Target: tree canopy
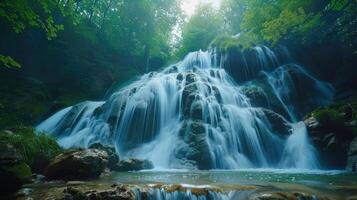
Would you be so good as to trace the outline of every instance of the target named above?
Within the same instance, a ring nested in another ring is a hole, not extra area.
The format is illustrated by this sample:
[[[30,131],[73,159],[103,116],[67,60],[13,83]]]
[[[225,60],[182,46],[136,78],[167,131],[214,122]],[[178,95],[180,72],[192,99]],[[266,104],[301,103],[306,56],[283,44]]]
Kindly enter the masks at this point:
[[[180,15],[180,11],[178,1],[174,0],[143,0],[139,1],[125,0],[5,0],[0,3],[0,19],[4,21],[11,26],[15,33],[21,33],[29,29],[41,29],[49,40],[56,38],[65,27],[62,21],[66,20],[77,26],[77,31],[81,33],[84,37],[95,40],[96,35],[100,35],[114,49],[119,52],[124,52],[136,56],[140,55],[149,61],[150,58],[157,57],[163,59],[170,55],[169,40],[172,29]],[[1,56],[0,61],[10,67],[13,62],[9,62],[9,56]],[[88,32],[83,26],[88,26],[95,31]]]

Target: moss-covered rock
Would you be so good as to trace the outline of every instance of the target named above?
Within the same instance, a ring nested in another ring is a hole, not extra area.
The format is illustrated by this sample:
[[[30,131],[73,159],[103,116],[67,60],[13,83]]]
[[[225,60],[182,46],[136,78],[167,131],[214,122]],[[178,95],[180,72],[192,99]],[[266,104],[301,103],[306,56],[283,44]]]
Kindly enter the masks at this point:
[[[37,134],[33,128],[29,127],[18,127],[5,131],[0,132],[0,145],[12,145],[16,150],[26,164],[30,166],[33,172],[42,173],[45,167],[49,164],[50,160],[62,152],[61,148],[54,139],[44,134]]]
[[[351,141],[357,137],[357,98],[350,98],[345,100],[334,103],[329,106],[317,109],[305,117],[305,123],[311,136],[321,155],[323,164],[328,167],[335,168],[345,168],[347,164],[348,152],[352,144]],[[351,169],[351,166],[347,168]]]
[[[1,187],[0,194],[8,194],[16,191],[21,188],[22,184],[26,181],[27,178],[31,176],[31,170],[29,166],[23,161],[22,157],[11,144],[4,144],[0,146],[0,173]]]

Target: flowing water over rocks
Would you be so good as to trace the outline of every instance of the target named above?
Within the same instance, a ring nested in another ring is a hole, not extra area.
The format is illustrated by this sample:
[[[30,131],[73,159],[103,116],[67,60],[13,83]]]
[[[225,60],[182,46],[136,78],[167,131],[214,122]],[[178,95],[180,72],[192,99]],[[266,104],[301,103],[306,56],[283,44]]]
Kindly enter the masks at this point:
[[[251,168],[290,168],[315,169],[320,166],[313,146],[310,144],[305,125],[300,121],[303,115],[317,106],[328,104],[333,98],[333,88],[327,83],[317,80],[301,66],[294,64],[286,57],[282,59],[267,47],[257,47],[252,49],[249,58],[241,54],[241,58],[245,60],[245,64],[232,66],[227,55],[219,54],[216,50],[192,52],[186,56],[184,60],[161,71],[148,73],[132,83],[114,92],[102,102],[84,102],[60,111],[39,125],[37,129],[55,136],[63,147],[87,147],[95,143],[114,146],[122,158],[134,157],[152,161],[156,169],[228,169]]]
[[[100,180],[85,182],[76,181],[64,182],[55,182],[41,183],[26,185],[20,194],[17,199],[34,199],[43,200],[47,199],[62,200],[66,199],[81,200],[93,199],[100,200],[109,200],[113,199],[130,200],[227,200],[266,200],[270,199],[279,200],[283,200],[287,199],[292,200],[337,200],[344,199],[349,200],[356,199],[357,195],[357,189],[356,174],[346,173],[338,171],[322,171],[276,170],[263,170],[240,170],[232,171],[228,170],[208,171],[157,171],[125,172],[115,173],[108,177],[104,177]]]

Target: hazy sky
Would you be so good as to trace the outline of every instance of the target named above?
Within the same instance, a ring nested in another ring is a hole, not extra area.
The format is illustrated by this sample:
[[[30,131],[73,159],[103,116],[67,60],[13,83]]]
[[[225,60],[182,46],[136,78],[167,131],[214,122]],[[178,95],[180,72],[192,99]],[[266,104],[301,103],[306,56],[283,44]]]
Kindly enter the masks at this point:
[[[181,7],[184,12],[187,16],[191,16],[194,12],[195,11],[195,7],[201,2],[204,3],[211,3],[214,7],[218,8],[220,4],[221,0],[182,0],[182,2]]]

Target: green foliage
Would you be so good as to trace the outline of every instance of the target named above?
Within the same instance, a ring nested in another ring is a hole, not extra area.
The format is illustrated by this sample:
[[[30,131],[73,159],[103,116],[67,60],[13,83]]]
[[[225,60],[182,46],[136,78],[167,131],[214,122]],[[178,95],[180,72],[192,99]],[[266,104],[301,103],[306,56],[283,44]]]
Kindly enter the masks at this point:
[[[254,42],[261,42],[266,41],[275,44],[282,39],[286,39],[288,37],[294,37],[297,35],[302,35],[312,30],[321,24],[320,19],[320,13],[307,12],[312,5],[313,1],[311,0],[294,1],[286,0],[270,1],[254,0],[252,1],[243,1],[246,6],[246,10],[244,12],[241,27],[242,30],[248,34],[254,35],[257,41]]]
[[[179,56],[181,57],[189,52],[194,51],[201,49],[203,50],[206,49],[213,39],[222,31],[223,27],[223,19],[219,12],[213,8],[210,4],[200,4],[196,9],[195,14],[183,25],[182,32],[182,39],[178,53]]]
[[[224,34],[225,35],[220,35],[215,38],[211,43],[210,46],[213,47],[217,48],[222,51],[224,52],[232,48],[239,48],[243,50],[251,47],[255,45],[251,42],[253,41],[247,34],[235,36],[231,36]]]
[[[14,173],[19,179],[24,179],[31,175],[32,173],[30,167],[25,163],[21,163],[13,166],[2,166],[1,169],[5,171]]]
[[[0,54],[0,64],[1,64],[8,68],[21,68],[21,65],[12,58],[9,56],[5,56]]]
[[[26,163],[35,171],[42,170],[49,162],[53,158],[60,153],[61,153],[62,149],[60,147],[54,139],[42,133],[37,135],[33,128],[27,127],[18,127],[11,131],[15,133],[0,132],[0,144],[3,145],[9,144],[15,147],[16,151],[20,154]]]
[[[333,130],[337,130],[340,132],[346,132],[347,135],[349,131],[350,132],[355,135],[357,135],[357,98],[351,98],[346,100],[337,102],[333,104],[326,107],[320,108],[314,111],[312,114],[318,121],[323,127],[327,127]]]
[[[350,47],[355,48],[357,42],[355,29],[357,21],[355,17],[357,13],[357,1],[339,0],[319,1],[321,0],[301,0],[297,1],[285,0],[224,0],[221,10],[226,22],[230,27],[231,34],[237,34],[238,32],[252,43],[269,43],[274,45],[282,41],[293,41],[298,44],[310,42],[317,42],[316,37],[319,41],[324,40],[339,40]]]
[[[32,27],[39,28],[45,31],[48,39],[53,38],[57,36],[57,32],[63,30],[63,25],[57,24],[54,20],[52,15],[52,11],[57,5],[56,1],[50,0],[3,0],[0,4],[0,16],[8,22],[16,33],[21,33],[27,28]]]
[[[324,124],[339,125],[339,126],[343,124],[344,120],[344,119],[340,112],[336,110],[327,108],[319,110],[315,112],[314,113],[314,117],[320,122]]]

